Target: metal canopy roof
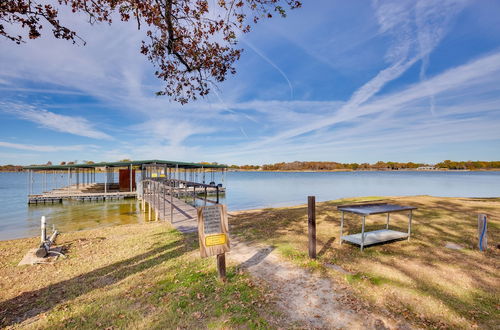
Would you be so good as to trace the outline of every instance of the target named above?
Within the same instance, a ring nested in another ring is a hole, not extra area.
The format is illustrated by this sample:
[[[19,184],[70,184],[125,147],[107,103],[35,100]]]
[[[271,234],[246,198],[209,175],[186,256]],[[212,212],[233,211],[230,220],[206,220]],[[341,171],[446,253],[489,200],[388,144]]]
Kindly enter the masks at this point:
[[[103,162],[91,164],[53,165],[38,165],[26,166],[22,169],[31,170],[62,170],[72,168],[85,168],[110,167],[127,167],[131,165],[135,166],[150,165],[165,165],[169,167],[188,168],[227,168],[227,165],[220,165],[182,162],[175,161],[161,160],[143,160],[139,161],[119,162]]]

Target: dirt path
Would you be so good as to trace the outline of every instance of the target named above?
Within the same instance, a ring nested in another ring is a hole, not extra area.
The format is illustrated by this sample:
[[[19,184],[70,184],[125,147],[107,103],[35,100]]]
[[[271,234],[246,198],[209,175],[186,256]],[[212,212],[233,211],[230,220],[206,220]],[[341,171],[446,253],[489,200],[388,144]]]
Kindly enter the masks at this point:
[[[387,329],[408,328],[385,317],[381,317],[365,311],[361,306],[352,305],[352,301],[347,301],[345,290],[328,279],[296,266],[289,262],[283,260],[276,252],[273,247],[267,246],[254,247],[234,240],[231,243],[231,251],[228,255],[230,261],[245,269],[255,278],[266,283],[268,287],[272,290],[278,299],[278,304],[290,320],[294,321],[303,322],[312,328],[341,329]]]

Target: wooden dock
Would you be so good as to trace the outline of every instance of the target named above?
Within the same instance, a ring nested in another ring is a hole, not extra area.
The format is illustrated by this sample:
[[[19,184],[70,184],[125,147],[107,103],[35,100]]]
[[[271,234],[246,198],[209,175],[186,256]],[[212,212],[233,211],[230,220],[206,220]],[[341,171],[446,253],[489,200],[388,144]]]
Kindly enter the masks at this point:
[[[127,198],[137,198],[137,191],[120,191],[118,185],[109,184],[105,192],[104,184],[97,183],[85,184],[73,185],[49,191],[42,194],[28,196],[28,204],[34,204],[61,203],[65,200],[90,201],[96,201],[115,200]]]

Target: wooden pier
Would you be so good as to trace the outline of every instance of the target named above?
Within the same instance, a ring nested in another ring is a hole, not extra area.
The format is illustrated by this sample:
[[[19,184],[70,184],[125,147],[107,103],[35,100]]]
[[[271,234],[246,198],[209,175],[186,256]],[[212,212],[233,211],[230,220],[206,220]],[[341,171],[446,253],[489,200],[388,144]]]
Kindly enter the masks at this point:
[[[55,189],[42,194],[30,195],[28,197],[28,204],[46,204],[61,203],[65,200],[88,201],[98,201],[115,200],[129,198],[136,198],[138,192],[134,191],[120,191],[118,185],[110,185],[109,184],[105,192],[104,184],[96,183],[86,184],[73,185],[66,187]]]

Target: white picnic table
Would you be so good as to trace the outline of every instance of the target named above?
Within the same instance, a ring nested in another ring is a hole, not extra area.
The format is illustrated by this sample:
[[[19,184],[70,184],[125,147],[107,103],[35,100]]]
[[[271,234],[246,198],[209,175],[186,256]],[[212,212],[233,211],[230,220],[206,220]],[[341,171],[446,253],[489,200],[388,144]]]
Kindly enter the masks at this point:
[[[418,209],[415,207],[384,203],[373,203],[369,204],[365,204],[343,205],[336,207],[341,213],[340,239],[339,242],[341,245],[343,240],[360,246],[361,251],[363,251],[364,247],[369,245],[406,238],[409,240],[411,235],[412,210]],[[344,213],[348,213],[357,214],[362,216],[362,228],[361,233],[352,234],[343,236]],[[408,231],[405,232],[389,229],[390,214],[394,212],[402,212],[404,211],[408,211]],[[367,216],[377,214],[383,214],[387,212],[387,219],[385,229],[371,231],[365,232],[365,221]]]

